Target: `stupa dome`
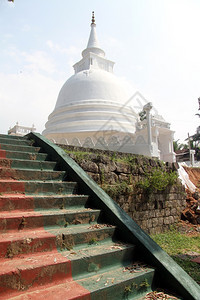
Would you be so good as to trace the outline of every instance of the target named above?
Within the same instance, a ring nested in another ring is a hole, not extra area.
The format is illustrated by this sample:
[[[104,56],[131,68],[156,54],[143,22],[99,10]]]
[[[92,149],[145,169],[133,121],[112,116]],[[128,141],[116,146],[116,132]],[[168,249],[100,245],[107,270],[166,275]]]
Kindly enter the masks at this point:
[[[99,45],[96,32],[96,26],[93,15],[90,35],[87,48],[82,51],[82,59],[74,65],[75,74],[67,80],[61,89],[53,112],[49,116],[46,128],[43,133],[47,137],[59,142],[59,139],[64,138],[69,140],[74,137],[81,139],[82,137],[93,136],[97,133],[99,135],[107,131],[130,133],[135,133],[136,115],[130,107],[123,108],[123,115],[120,110],[129,98],[129,96],[121,80],[113,74],[113,70],[114,62],[105,58],[105,53]]]
[[[90,69],[88,70],[80,71],[69,78],[65,83],[61,89],[59,94],[55,108],[56,109],[64,106],[73,104],[74,102],[88,100],[96,100],[101,101],[105,100],[111,102],[116,102],[119,104],[123,105],[124,102],[128,100],[128,94],[119,78],[118,78],[113,74],[103,70],[99,69]]]

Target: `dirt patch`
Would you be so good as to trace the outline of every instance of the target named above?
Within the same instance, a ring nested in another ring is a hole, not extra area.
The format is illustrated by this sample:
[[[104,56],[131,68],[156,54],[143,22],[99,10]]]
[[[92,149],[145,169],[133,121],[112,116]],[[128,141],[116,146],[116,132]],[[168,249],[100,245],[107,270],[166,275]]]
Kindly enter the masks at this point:
[[[195,225],[186,220],[186,221],[181,220],[177,225],[177,230],[181,233],[186,234],[188,236],[199,236],[200,234],[200,225]]]

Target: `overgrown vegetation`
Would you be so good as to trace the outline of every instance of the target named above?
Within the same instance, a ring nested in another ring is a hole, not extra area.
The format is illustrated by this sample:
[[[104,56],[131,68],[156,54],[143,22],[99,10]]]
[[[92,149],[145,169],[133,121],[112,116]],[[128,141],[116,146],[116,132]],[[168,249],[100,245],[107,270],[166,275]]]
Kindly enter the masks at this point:
[[[183,234],[174,229],[171,230],[165,233],[150,236],[154,239],[154,241],[157,243],[189,274],[199,285],[200,283],[200,269],[198,264],[194,262],[191,261],[191,253],[197,253],[196,255],[200,254],[200,235],[196,235],[190,236],[186,234]]]
[[[161,169],[154,168],[149,171],[151,172],[145,172],[144,178],[136,184],[136,188],[137,187],[143,190],[145,193],[150,194],[157,191],[162,191],[166,189],[167,187],[172,185],[176,183],[178,177],[176,172],[172,171],[166,172],[168,171],[164,171]]]
[[[81,151],[76,151],[66,150],[65,148],[65,152],[67,153],[72,155],[71,156],[75,159],[76,159],[77,163],[79,163],[83,160],[89,159],[89,158],[91,154],[92,153],[85,151],[87,152]]]
[[[84,161],[91,161],[96,163],[104,161],[108,162],[122,163],[128,165],[131,171],[131,174],[127,175],[127,179],[122,181],[117,181],[113,184],[108,184],[106,181],[106,174],[104,168],[100,168],[99,172],[100,174],[100,182],[102,187],[110,196],[114,198],[120,195],[130,194],[134,192],[137,193],[143,193],[149,195],[154,192],[163,191],[169,186],[176,184],[177,180],[177,172],[172,170],[163,162],[156,159],[150,159],[146,157],[138,155],[117,153],[118,152],[108,152],[106,153],[102,152],[98,153],[98,151],[94,153],[89,151],[75,151],[76,149],[72,150],[64,150],[73,158],[80,164]],[[135,181],[134,175],[138,173],[138,169],[141,174],[139,182]]]
[[[105,192],[111,197],[115,198],[117,195],[128,194],[132,193],[134,191],[134,187],[135,186],[131,185],[125,181],[121,182],[116,183],[116,185],[111,185],[103,184],[102,187]]]

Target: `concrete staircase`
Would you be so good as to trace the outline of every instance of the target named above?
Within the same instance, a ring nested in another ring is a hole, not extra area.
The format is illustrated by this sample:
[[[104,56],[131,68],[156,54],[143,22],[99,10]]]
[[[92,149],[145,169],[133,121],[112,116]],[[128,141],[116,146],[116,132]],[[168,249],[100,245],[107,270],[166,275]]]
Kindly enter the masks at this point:
[[[60,149],[38,134],[30,134],[24,138],[0,135],[0,228],[1,232],[0,247],[0,299],[42,299],[46,297],[50,299],[95,299],[142,299],[149,292],[160,286],[178,294],[181,299],[198,299],[195,295],[200,295],[199,288],[186,273],[182,274],[179,267],[167,266],[172,269],[178,269],[170,273],[157,256],[158,248],[165,262],[168,257],[133,221],[89,178],[79,166]],[[189,290],[183,281],[189,278],[189,286],[192,286]],[[175,279],[176,272],[179,272],[180,280]],[[143,239],[147,240],[147,248]],[[153,248],[155,254],[151,253]]]

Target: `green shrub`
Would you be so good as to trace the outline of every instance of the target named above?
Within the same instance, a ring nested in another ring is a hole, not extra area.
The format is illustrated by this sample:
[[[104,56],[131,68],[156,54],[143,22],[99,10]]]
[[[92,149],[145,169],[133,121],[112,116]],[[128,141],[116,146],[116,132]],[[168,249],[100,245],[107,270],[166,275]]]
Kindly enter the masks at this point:
[[[167,187],[172,185],[176,183],[178,177],[176,172],[172,171],[169,172],[154,168],[149,172],[145,172],[145,174],[144,179],[143,179],[137,183],[136,182],[136,187],[145,190],[143,191],[149,194],[156,191],[162,191],[166,189]]]
[[[115,185],[109,185],[103,184],[102,187],[105,192],[111,197],[116,197],[118,195],[131,194],[129,193],[133,192],[133,187],[134,189],[133,185],[129,185],[126,181],[124,181],[120,183],[119,182]]]

